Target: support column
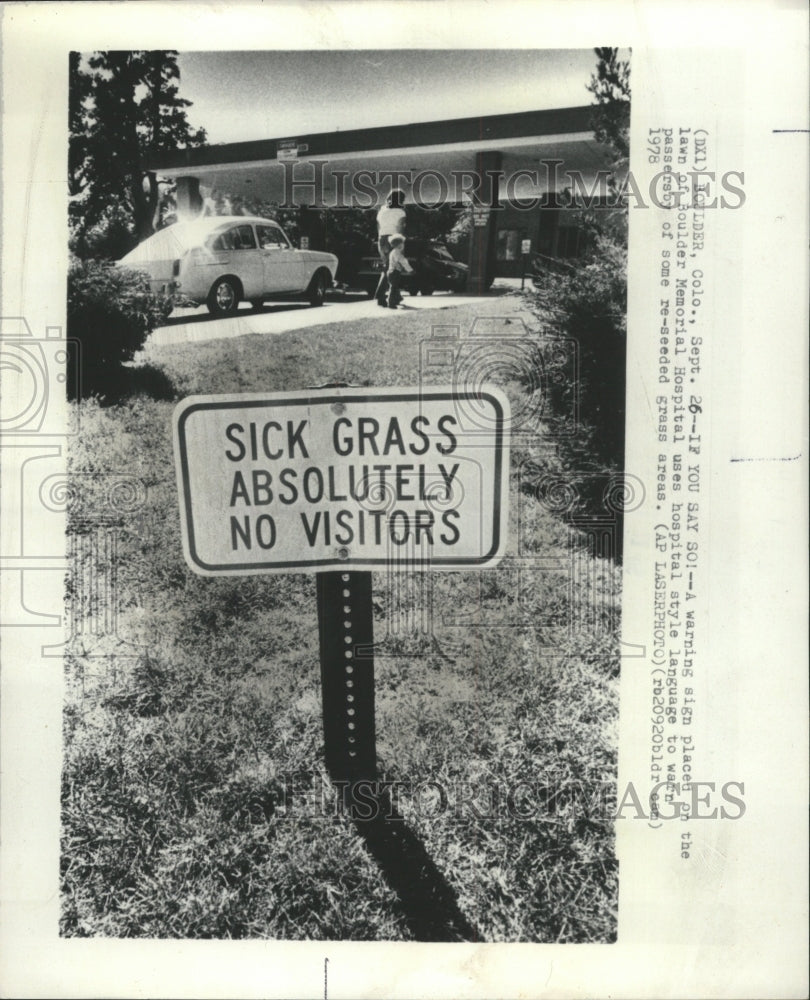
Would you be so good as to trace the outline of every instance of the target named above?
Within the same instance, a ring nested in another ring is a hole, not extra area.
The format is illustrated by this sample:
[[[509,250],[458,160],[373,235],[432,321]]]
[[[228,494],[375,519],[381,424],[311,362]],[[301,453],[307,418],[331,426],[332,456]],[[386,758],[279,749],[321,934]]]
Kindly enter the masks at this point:
[[[495,270],[496,236],[497,232],[499,181],[498,174],[502,165],[502,153],[498,151],[487,151],[476,154],[475,169],[480,182],[475,202],[472,227],[470,235],[468,293],[475,295],[481,295],[486,293],[493,279]]]
[[[199,178],[188,176],[176,178],[176,194],[177,216],[179,220],[195,218],[202,212],[203,200],[200,191]]]

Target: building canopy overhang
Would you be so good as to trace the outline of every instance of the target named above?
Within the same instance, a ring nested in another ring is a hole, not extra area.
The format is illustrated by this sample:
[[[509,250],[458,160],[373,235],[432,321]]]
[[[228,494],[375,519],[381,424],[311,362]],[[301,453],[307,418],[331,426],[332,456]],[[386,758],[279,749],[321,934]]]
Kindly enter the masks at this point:
[[[154,155],[150,165],[163,178],[195,178],[204,196],[220,194],[289,205],[323,207],[376,207],[395,186],[406,192],[406,202],[430,204],[476,200],[476,183],[485,169],[499,171],[499,200],[530,197],[571,186],[570,172],[575,172],[589,185],[609,165],[605,147],[594,140],[591,123],[592,107],[586,106],[302,135],[178,150]]]

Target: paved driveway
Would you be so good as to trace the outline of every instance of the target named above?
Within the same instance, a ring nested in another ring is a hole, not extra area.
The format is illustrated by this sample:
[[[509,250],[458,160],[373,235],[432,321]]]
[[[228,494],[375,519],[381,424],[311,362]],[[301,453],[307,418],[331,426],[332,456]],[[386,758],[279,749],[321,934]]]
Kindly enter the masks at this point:
[[[374,299],[360,294],[333,295],[328,297],[323,307],[313,308],[308,303],[299,301],[281,302],[268,302],[260,312],[253,311],[248,304],[242,304],[236,315],[225,319],[211,317],[205,306],[194,309],[176,309],[164,326],[155,329],[148,340],[148,344],[158,346],[234,338],[248,334],[277,334],[297,329],[339,322],[350,322],[377,316],[413,316],[414,312],[450,308],[480,302],[480,297],[444,292],[427,297],[406,295],[401,306],[396,310],[383,310]]]

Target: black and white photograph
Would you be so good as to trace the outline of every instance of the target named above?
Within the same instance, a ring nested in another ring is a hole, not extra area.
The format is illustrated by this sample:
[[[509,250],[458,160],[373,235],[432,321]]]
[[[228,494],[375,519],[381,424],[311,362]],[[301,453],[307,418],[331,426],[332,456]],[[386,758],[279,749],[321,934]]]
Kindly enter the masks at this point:
[[[184,3],[0,3],[0,994],[19,997],[329,998],[803,998],[808,988],[807,380],[810,72],[807,10],[788,1],[758,0],[734,12],[717,2],[503,0]]]
[[[517,942],[612,942],[616,936],[618,874],[613,835],[616,789],[622,513],[636,492],[623,478],[628,164],[631,74],[629,52],[604,46],[594,50],[243,52],[103,51],[70,54],[68,340],[77,344],[67,378],[76,433],[70,442],[64,496],[71,563],[65,697],[61,934],[71,936]]]

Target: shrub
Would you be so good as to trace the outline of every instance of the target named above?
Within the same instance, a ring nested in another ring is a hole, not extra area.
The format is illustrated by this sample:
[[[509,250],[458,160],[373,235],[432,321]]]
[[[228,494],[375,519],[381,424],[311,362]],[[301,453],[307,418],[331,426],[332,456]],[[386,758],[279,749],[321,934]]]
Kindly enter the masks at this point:
[[[79,373],[73,372],[68,379],[68,386],[79,386],[81,396],[109,392],[118,377],[121,363],[132,359],[136,351],[142,347],[149,333],[167,318],[173,305],[169,298],[151,293],[146,275],[114,266],[106,261],[72,261],[68,273],[67,329],[69,338],[79,341]]]
[[[579,394],[580,431],[573,439],[565,438],[573,450],[590,453],[597,463],[616,469],[623,465],[624,439],[626,336],[626,277],[627,251],[623,242],[604,232],[595,235],[590,253],[580,262],[568,262],[569,268],[561,273],[548,271],[535,278],[534,311],[546,325],[550,324],[557,334],[575,340],[578,349],[579,369],[577,383],[551,383],[549,390],[552,413],[570,413],[573,394]]]
[[[77,198],[73,205],[74,213],[70,217],[69,247],[71,252],[81,259],[90,260],[118,260],[135,247],[138,241],[134,232],[130,214],[124,205],[115,202],[111,203],[101,217],[91,225],[86,225],[84,219],[78,215],[81,205]]]

